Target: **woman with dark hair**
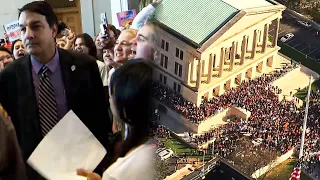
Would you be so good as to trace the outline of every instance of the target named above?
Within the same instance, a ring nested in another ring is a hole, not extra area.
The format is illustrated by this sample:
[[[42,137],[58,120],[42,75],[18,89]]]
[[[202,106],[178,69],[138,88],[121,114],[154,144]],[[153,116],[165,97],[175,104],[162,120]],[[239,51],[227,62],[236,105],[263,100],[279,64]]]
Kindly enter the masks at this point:
[[[115,116],[118,122],[118,127],[121,133],[122,140],[115,157],[115,161],[103,174],[102,180],[120,179],[141,180],[150,180],[154,179],[154,166],[155,150],[152,141],[152,136],[150,130],[152,124],[150,120],[151,104],[151,94],[150,96],[151,86],[152,69],[143,59],[129,60],[125,63],[114,72],[111,78],[110,85],[110,104],[113,115]],[[79,170],[78,174],[86,177],[90,180],[97,180],[101,179],[98,175],[84,170]]]
[[[11,51],[13,55],[14,59],[18,59],[25,56],[26,53],[25,50],[24,46],[21,40],[19,39],[17,40],[16,40],[12,43],[11,50]]]
[[[73,48],[75,51],[88,54],[96,59],[97,59],[97,50],[94,42],[92,38],[86,33],[78,35],[77,35],[75,39],[74,48]],[[99,60],[96,61],[100,71],[100,73],[103,83],[104,86],[107,86],[108,74],[107,69],[104,63]]]

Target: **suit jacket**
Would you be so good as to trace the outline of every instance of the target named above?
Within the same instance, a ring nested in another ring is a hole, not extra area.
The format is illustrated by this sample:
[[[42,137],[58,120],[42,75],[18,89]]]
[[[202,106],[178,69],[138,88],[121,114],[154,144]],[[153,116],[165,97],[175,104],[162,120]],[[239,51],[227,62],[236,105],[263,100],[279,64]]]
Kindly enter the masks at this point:
[[[18,142],[16,135],[15,130],[11,121],[6,118],[4,113],[1,109],[0,107],[0,179],[3,180],[25,180],[27,179],[24,165],[21,152],[19,147]]]
[[[62,49],[58,49],[60,59],[60,63],[66,95],[68,107],[75,112],[75,113],[103,145],[108,149],[109,138],[108,134],[112,133],[112,127],[110,118],[108,115],[109,104],[106,100],[103,87],[96,60],[84,54],[66,51]],[[0,102],[7,111],[15,127],[20,146],[22,150],[24,159],[26,161],[42,139],[40,131],[40,124],[38,116],[38,110],[32,76],[32,68],[30,56],[29,55],[11,62],[7,67],[0,72]],[[29,178],[33,180],[37,179],[35,173],[32,169],[27,168]],[[75,69],[71,69],[73,65]]]

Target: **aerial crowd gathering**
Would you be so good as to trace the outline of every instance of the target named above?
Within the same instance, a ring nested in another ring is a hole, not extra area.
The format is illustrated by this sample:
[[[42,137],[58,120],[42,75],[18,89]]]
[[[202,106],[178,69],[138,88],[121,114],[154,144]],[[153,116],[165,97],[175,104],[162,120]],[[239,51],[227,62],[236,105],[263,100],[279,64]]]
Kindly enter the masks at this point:
[[[94,172],[84,169],[79,169],[77,173],[92,180],[119,178],[120,179],[152,179],[154,175],[154,165],[148,161],[153,158],[154,150],[154,142],[152,137],[169,139],[171,132],[158,123],[161,116],[157,113],[152,113],[153,120],[149,118],[152,110],[146,95],[149,91],[153,98],[186,117],[191,122],[199,125],[208,118],[231,106],[239,107],[251,112],[251,116],[246,120],[237,117],[229,120],[225,124],[201,134],[192,135],[190,143],[199,147],[205,144],[209,147],[205,151],[213,150],[213,154],[227,158],[243,137],[251,141],[262,138],[261,146],[284,154],[294,147],[299,147],[302,131],[302,125],[305,112],[303,108],[297,108],[296,103],[301,101],[294,97],[291,101],[279,100],[279,96],[282,92],[281,88],[272,86],[273,82],[300,66],[294,63],[288,64],[282,68],[256,78],[242,81],[238,87],[232,88],[222,95],[211,99],[203,99],[199,107],[185,99],[178,93],[159,82],[150,80],[152,67],[145,60],[153,60],[157,38],[154,31],[154,24],[147,22],[148,17],[160,2],[156,0],[137,15],[131,25],[119,30],[109,23],[104,32],[100,32],[93,39],[88,33],[76,34],[63,22],[57,23],[56,35],[53,39],[54,51],[53,55],[58,54],[62,57],[69,51],[85,54],[95,61],[97,67],[94,71],[102,81],[98,83],[104,92],[103,96],[110,105],[108,115],[111,123],[90,125],[93,131],[99,131],[94,127],[106,125],[105,131],[97,133],[102,136],[110,136],[107,149],[111,151]],[[15,94],[21,102],[10,102],[10,98],[16,91],[10,93],[12,87],[17,87],[15,83],[5,78],[14,75],[14,81],[17,75],[10,71],[15,67],[20,66],[19,61],[29,55],[40,54],[35,49],[40,47],[40,43],[28,43],[36,37],[26,37],[9,42],[8,35],[5,35],[6,42],[0,46],[0,51],[8,53],[4,55],[0,54],[0,85],[9,84],[0,91],[0,102],[8,112],[17,132],[17,139],[24,156],[29,156],[36,147],[36,143],[31,148],[23,135],[31,129],[21,129],[19,122],[20,118],[12,114],[16,106],[26,102],[19,93]],[[308,173],[312,173],[314,169],[314,164],[319,163],[320,142],[319,138],[320,128],[320,90],[312,90],[309,109],[308,124],[305,146],[305,158],[304,167]],[[45,15],[39,8],[48,8],[48,3],[29,3],[21,11],[19,15],[27,19],[30,12]],[[104,103],[98,104],[89,98],[98,96],[91,90],[92,95],[84,94],[91,110],[97,108],[105,107]],[[56,98],[57,118],[61,118],[67,111],[63,113],[60,106],[67,103]],[[41,175],[27,167],[27,176],[32,179],[42,179]],[[48,22],[47,27],[35,26],[31,27],[35,34],[42,29],[52,29],[53,25]],[[140,171],[130,165],[143,157],[146,159],[141,164]],[[54,127],[42,126],[40,121],[42,138]],[[24,173],[7,176],[13,180],[17,179],[22,180],[26,179]],[[76,102],[72,104],[80,112],[88,107],[77,108],[82,103]],[[34,82],[36,88],[41,89],[41,78]],[[89,115],[79,112],[80,116],[90,120]],[[35,71],[35,61],[32,55],[31,61]],[[47,13],[54,12],[50,6]],[[71,71],[76,71],[75,66],[71,66]],[[62,94],[66,97],[66,91],[62,90]],[[86,69],[79,65],[79,70]],[[128,171],[131,167],[136,172]],[[27,32],[26,27],[21,30]],[[33,78],[38,75],[31,74]],[[163,143],[156,142],[158,146]],[[51,88],[55,88],[54,82]],[[125,163],[124,159],[131,163]],[[24,161],[28,158],[23,156]],[[34,99],[39,100],[40,96]],[[53,37],[48,35],[48,39]],[[98,112],[95,117],[99,116]]]
[[[293,98],[289,101],[283,100],[279,100],[280,89],[271,85],[273,81],[277,80],[296,68],[300,68],[298,64],[293,63],[286,66],[279,70],[276,70],[269,74],[265,74],[255,79],[244,81],[237,88],[233,88],[229,91],[222,95],[209,100],[203,100],[202,104],[198,107],[194,104],[186,100],[174,91],[160,84],[153,86],[154,90],[154,97],[167,106],[180,113],[194,123],[200,123],[210,116],[214,115],[231,106],[240,107],[251,112],[251,116],[246,120],[238,118],[229,121],[225,124],[199,135],[193,135],[192,142],[199,146],[203,145],[210,142],[206,153],[211,153],[213,143],[215,147],[213,151],[223,157],[227,157],[238,143],[246,136],[251,140],[259,138],[263,139],[262,145],[284,154],[294,147],[298,147],[301,139],[303,120],[305,112],[303,106],[300,110],[296,106],[297,98]],[[314,162],[319,162],[320,144],[319,136],[320,130],[320,104],[319,100],[320,90],[313,90],[311,93],[311,103],[310,101],[305,147],[306,159],[314,159]],[[304,166],[310,170],[309,166]],[[215,139],[214,143],[211,142]]]

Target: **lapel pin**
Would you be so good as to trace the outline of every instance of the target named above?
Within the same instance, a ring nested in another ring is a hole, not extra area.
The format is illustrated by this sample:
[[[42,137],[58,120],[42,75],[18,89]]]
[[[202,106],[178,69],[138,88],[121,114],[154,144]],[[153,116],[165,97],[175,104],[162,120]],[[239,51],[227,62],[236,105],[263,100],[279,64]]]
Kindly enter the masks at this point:
[[[72,65],[71,67],[71,71],[74,71],[76,69],[75,65]]]

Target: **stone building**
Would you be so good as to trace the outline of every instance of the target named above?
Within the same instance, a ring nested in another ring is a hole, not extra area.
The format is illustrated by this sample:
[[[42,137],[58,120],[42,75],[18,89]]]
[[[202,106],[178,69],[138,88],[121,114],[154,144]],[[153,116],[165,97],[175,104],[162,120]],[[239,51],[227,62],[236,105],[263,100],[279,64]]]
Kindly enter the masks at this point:
[[[155,70],[154,79],[159,81],[181,94],[185,99],[194,103],[200,105],[203,98],[210,98],[221,95],[226,91],[235,86],[244,80],[253,78],[262,74],[267,66],[272,67],[274,57],[280,49],[277,45],[279,26],[279,22],[282,16],[282,12],[285,8],[284,6],[274,2],[263,0],[203,0],[199,1],[193,0],[163,0],[161,4],[156,10],[153,19],[157,25],[156,32],[159,40],[158,44],[160,53],[158,58],[154,60]]]

